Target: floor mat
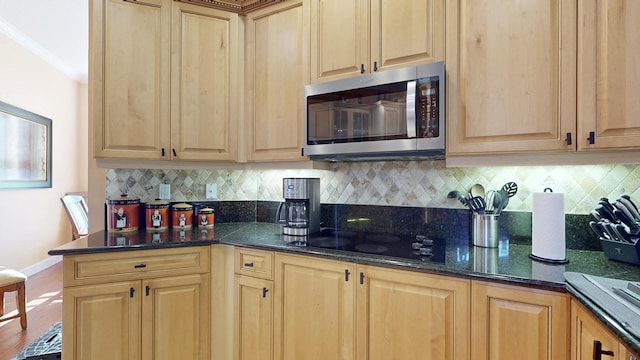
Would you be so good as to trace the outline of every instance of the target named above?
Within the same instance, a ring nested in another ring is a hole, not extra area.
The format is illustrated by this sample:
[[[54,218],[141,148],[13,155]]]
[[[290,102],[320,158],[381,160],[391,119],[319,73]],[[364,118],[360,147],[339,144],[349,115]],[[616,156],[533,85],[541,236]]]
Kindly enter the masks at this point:
[[[16,356],[15,360],[50,360],[61,359],[62,342],[61,344],[62,336],[62,322],[57,322],[48,330],[31,344],[26,347]]]

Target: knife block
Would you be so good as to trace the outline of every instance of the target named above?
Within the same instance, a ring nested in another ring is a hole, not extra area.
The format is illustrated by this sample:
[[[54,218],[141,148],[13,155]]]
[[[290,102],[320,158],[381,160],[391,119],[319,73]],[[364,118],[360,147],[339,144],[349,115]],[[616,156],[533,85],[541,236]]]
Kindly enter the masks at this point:
[[[633,264],[640,265],[640,241],[638,241],[634,244],[628,243],[623,243],[618,241],[614,241],[603,238],[600,238],[602,247],[606,257],[612,260]]]

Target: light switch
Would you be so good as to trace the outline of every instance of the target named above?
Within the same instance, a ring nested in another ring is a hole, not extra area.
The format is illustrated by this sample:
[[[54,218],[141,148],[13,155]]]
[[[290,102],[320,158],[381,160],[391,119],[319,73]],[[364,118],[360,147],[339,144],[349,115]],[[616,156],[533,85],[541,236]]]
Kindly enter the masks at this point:
[[[160,184],[159,187],[159,198],[162,199],[166,200],[170,200],[171,196],[170,184]]]
[[[206,199],[213,199],[217,198],[217,184],[215,183],[207,183],[206,186]]]

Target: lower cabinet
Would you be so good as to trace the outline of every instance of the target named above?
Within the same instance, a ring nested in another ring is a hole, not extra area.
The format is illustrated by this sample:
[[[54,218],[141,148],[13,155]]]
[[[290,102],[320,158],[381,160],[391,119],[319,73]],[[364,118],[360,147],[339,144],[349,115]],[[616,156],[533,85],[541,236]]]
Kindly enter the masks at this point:
[[[314,258],[275,254],[275,280],[278,287],[275,296],[274,319],[274,359],[290,360],[311,359],[339,359],[344,360],[355,359],[355,295],[356,273],[354,264]]]
[[[569,325],[568,321],[569,307],[569,295],[564,293],[540,290],[535,288],[507,285],[477,281],[472,281],[471,286],[471,347],[474,360],[505,360],[510,359],[529,360],[558,360],[569,359]]]
[[[157,360],[166,359],[210,359],[210,295],[209,252],[207,247],[167,251],[146,250],[124,253],[111,253],[70,256],[64,258],[63,319],[63,344],[65,360],[82,359],[102,360],[129,359]]]
[[[277,289],[274,312],[275,330],[275,359],[417,359],[469,359],[469,281],[405,271],[313,258],[277,254],[275,258],[275,278]]]
[[[257,360],[269,360],[273,358],[273,306],[274,302],[273,279],[273,253],[248,249],[235,248],[234,274],[234,332],[235,336],[234,345],[234,359]]]
[[[370,266],[358,266],[357,305],[357,359],[365,360],[410,359],[429,359],[440,360],[469,359],[469,280]]]
[[[575,300],[571,300],[571,338],[572,360],[594,360],[598,359],[615,360],[637,360],[638,356],[634,354],[618,341],[616,337],[604,326],[582,305]]]

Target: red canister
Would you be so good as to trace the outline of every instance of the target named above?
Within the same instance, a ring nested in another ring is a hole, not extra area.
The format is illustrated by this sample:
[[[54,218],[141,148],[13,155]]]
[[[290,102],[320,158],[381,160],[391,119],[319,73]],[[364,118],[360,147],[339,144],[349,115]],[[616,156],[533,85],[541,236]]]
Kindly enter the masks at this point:
[[[193,205],[186,203],[179,203],[172,206],[172,227],[175,229],[191,229],[193,222]]]
[[[206,207],[208,208],[203,208],[199,210],[197,218],[198,227],[203,228],[213,228],[214,226],[214,209],[210,208]]]
[[[153,231],[155,230],[160,231],[167,230],[169,226],[170,221],[169,214],[169,203],[159,199],[146,203],[145,207],[146,227],[147,231]]]
[[[136,198],[131,198],[124,194],[120,197],[115,199],[110,199],[106,201],[107,209],[107,230],[113,232],[124,232],[137,231],[139,223],[140,200]]]

